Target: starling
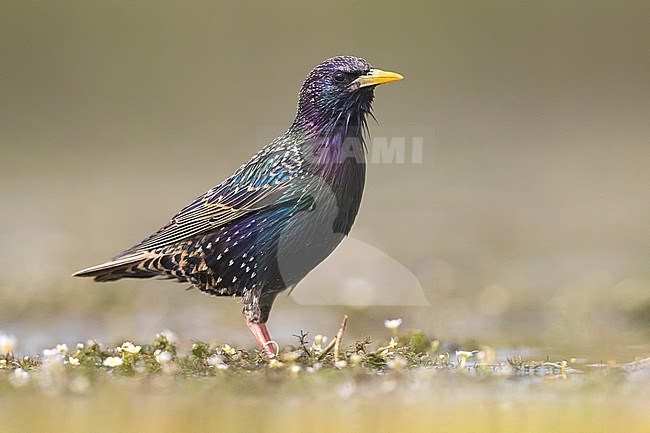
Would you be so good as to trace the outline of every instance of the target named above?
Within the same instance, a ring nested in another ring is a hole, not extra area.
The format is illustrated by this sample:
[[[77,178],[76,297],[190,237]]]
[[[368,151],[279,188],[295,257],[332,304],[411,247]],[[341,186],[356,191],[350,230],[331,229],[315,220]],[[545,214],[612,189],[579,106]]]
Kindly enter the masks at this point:
[[[139,243],[120,253],[108,262],[77,272],[74,276],[92,277],[100,282],[131,278],[163,277],[189,283],[209,295],[242,297],[243,315],[260,348],[270,357],[277,353],[277,345],[271,339],[265,325],[275,298],[282,291],[293,288],[314,268],[332,252],[349,232],[359,209],[365,182],[365,152],[366,118],[370,113],[376,85],[403,79],[401,75],[372,68],[364,59],[341,55],[324,61],[311,71],[300,90],[297,114],[288,130],[270,143],[226,179],[183,209],[165,226]]]

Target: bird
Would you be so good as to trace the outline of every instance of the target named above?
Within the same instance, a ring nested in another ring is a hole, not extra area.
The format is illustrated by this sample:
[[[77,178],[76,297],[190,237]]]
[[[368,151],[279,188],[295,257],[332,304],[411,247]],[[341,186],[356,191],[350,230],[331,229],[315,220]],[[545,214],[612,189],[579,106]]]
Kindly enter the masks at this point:
[[[164,278],[187,283],[210,295],[242,298],[244,318],[262,353],[270,357],[277,356],[279,347],[270,337],[266,324],[276,296],[286,290],[292,290],[307,274],[332,253],[350,231],[359,210],[365,183],[368,124],[375,89],[378,85],[404,79],[402,75],[374,68],[364,59],[352,56],[335,56],[324,61],[311,70],[300,89],[295,119],[284,133],[270,142],[225,180],[197,198],[173,217],[170,222],[137,244],[121,252],[107,262],[78,271],[73,276],[90,277],[99,282],[115,281],[124,278]]]

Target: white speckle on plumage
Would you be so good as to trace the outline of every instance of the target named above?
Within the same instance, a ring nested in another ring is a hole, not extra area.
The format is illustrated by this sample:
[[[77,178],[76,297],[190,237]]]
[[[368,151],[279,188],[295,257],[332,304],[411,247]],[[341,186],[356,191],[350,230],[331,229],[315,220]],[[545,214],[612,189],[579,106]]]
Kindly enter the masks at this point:
[[[219,254],[216,258],[217,262],[218,261],[222,258],[222,254]]]
[[[232,266],[234,264],[234,260],[230,260],[229,265],[227,266]]]

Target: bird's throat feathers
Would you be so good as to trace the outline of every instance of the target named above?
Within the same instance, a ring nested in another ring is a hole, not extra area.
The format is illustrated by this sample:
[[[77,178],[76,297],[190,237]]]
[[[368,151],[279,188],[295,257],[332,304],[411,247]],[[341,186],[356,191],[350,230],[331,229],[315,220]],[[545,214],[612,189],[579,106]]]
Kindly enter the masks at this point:
[[[357,92],[342,101],[333,101],[319,104],[312,100],[301,101],[293,128],[300,136],[304,143],[302,147],[304,157],[312,167],[320,167],[320,171],[329,172],[336,171],[336,167],[343,165],[351,159],[358,163],[365,164],[365,157],[366,147],[364,138],[368,132],[367,121],[367,116],[371,115],[371,105],[373,97],[372,90]]]

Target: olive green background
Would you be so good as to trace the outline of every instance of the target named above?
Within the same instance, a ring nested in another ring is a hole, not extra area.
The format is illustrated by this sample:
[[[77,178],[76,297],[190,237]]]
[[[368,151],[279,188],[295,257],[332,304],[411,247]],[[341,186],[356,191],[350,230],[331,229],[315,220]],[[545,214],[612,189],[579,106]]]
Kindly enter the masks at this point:
[[[0,10],[0,328],[19,337],[18,352],[34,351],[51,344],[97,337],[112,343],[122,338],[147,339],[162,328],[173,328],[186,342],[195,339],[253,345],[239,314],[241,306],[232,300],[209,298],[168,281],[126,281],[103,285],[69,277],[72,272],[107,259],[157,229],[185,204],[223,179],[292,121],[300,84],[310,69],[324,59],[341,53],[364,57],[374,66],[403,73],[406,80],[378,88],[374,108],[379,124],[369,122],[373,137],[424,137],[423,163],[369,164],[365,198],[352,237],[392,257],[418,279],[430,306],[377,306],[367,307],[299,305],[289,296],[277,301],[269,327],[280,343],[290,342],[299,329],[332,335],[343,312],[350,314],[350,334],[359,336],[376,333],[386,318],[403,317],[407,328],[420,328],[444,341],[474,340],[496,347],[534,347],[541,351],[589,357],[630,359],[650,352],[648,323],[634,320],[650,302],[650,66],[650,3],[613,1],[303,2],[276,3],[131,1],[59,2],[4,0]],[[311,290],[325,290],[343,280],[365,277],[346,268],[344,275],[320,274],[309,282]],[[387,272],[369,262],[362,271]]]

